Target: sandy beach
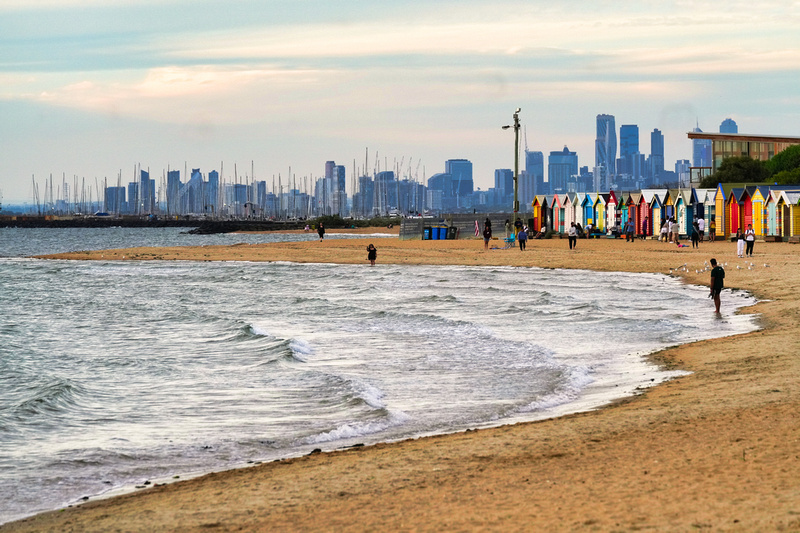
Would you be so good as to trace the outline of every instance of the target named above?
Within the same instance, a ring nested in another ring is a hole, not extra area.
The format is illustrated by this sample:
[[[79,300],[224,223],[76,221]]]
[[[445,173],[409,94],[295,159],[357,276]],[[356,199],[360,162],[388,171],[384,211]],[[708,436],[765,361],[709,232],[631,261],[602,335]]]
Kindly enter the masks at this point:
[[[673,347],[651,356],[659,364],[693,373],[598,410],[548,420],[311,455],[139,490],[134,493],[85,503],[0,526],[0,531],[505,531],[616,531],[647,530],[799,531],[800,525],[800,341],[797,334],[800,323],[800,247],[785,243],[756,243],[753,266],[736,257],[734,242],[701,243],[699,251],[654,241],[580,240],[576,251],[569,251],[566,239],[529,241],[528,250],[483,250],[483,240],[407,241],[369,236],[362,238],[289,243],[181,248],[144,248],[63,254],[52,258],[112,260],[275,261],[362,264],[369,269],[365,248],[370,241],[378,248],[378,264],[486,265],[580,269],[576,274],[591,279],[591,271],[654,272],[679,276],[689,283],[708,285],[709,272],[696,273],[711,256],[726,263],[726,287],[751,291],[761,302],[744,312],[760,314],[760,331]],[[359,229],[366,234],[390,233],[386,228]],[[614,331],[599,341],[613,343]]]

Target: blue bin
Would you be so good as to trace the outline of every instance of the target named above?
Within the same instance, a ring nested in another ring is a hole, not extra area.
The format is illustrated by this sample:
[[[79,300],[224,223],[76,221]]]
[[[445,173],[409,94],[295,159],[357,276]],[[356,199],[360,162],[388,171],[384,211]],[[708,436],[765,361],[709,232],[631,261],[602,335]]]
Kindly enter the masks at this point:
[[[431,230],[431,239],[434,240],[439,240],[439,227],[432,227]]]
[[[447,228],[446,226],[443,226],[439,227],[439,239],[442,240],[446,240],[447,238]]]
[[[429,227],[424,227],[423,234],[423,240],[431,240],[432,236],[431,235],[431,228]]]

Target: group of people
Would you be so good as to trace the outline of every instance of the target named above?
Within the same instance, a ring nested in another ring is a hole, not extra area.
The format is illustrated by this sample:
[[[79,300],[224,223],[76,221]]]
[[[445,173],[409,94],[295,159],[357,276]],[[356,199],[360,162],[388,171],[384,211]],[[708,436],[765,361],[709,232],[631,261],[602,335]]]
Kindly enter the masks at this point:
[[[737,247],[737,257],[742,258],[745,256],[752,257],[755,239],[755,232],[752,227],[752,224],[748,224],[746,230],[742,231],[742,228],[737,229],[736,235]]]

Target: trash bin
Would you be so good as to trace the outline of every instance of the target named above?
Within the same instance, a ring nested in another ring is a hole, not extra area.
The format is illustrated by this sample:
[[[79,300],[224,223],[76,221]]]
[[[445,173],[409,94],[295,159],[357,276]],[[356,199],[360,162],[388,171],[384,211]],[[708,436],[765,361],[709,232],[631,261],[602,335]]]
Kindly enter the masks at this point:
[[[439,239],[442,240],[446,240],[447,238],[447,233],[448,229],[447,226],[440,226],[439,229]]]
[[[439,240],[440,238],[439,227],[437,226],[431,228],[431,239],[434,240]]]
[[[452,226],[448,228],[447,229],[447,239],[456,239],[457,237],[458,230],[456,227]]]
[[[431,231],[431,227],[424,227],[423,232],[423,240],[431,240],[432,238]]]

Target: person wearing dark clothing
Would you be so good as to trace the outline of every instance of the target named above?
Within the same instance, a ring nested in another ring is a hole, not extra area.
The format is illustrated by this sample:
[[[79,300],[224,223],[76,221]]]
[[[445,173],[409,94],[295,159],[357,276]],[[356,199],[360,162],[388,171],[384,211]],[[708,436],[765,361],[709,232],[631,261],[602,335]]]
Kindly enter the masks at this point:
[[[367,248],[368,253],[368,257],[367,258],[370,262],[371,266],[375,266],[375,262],[377,257],[377,251],[374,245],[370,243]]]
[[[570,227],[568,231],[569,249],[572,250],[576,247],[577,241],[577,227],[575,222],[572,222]]]
[[[635,238],[634,237],[634,225],[633,220],[629,219],[626,224],[625,229],[626,238],[626,242],[634,242]]]
[[[486,224],[483,231],[484,245],[485,249],[488,250],[488,245],[492,235],[491,224]]]
[[[693,248],[699,248],[699,239],[700,233],[699,226],[697,220],[694,220],[692,230],[691,239]]]
[[[748,224],[747,228],[744,233],[745,242],[746,246],[746,250],[745,255],[751,257],[752,257],[755,238],[755,233],[753,229],[751,224]]]
[[[525,251],[527,239],[528,239],[527,230],[526,228],[523,228],[518,231],[518,238],[520,251]]]
[[[321,241],[323,240],[325,232],[325,230],[322,223],[320,223],[318,227],[317,232]]]
[[[711,274],[710,293],[709,297],[713,299],[715,306],[715,310],[718,315],[720,312],[720,294],[724,286],[724,281],[725,273],[723,267],[717,265],[717,260],[713,258],[709,261],[712,267]]]

